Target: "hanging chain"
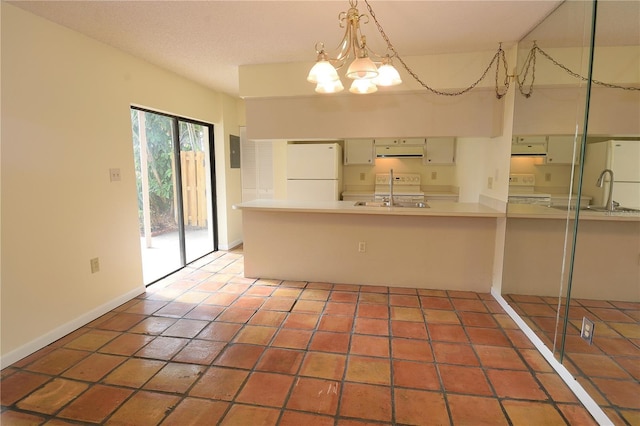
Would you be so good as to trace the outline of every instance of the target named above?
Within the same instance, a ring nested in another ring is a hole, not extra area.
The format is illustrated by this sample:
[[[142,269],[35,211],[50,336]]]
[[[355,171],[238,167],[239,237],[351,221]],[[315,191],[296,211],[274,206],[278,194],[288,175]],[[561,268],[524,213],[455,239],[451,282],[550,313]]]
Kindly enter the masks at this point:
[[[579,79],[587,82],[588,78],[581,75],[572,71],[568,68],[556,60],[550,55],[539,47],[537,45],[535,40],[531,51],[537,51],[545,57],[555,65],[562,69],[570,75],[575,78]],[[640,87],[626,86],[617,85],[600,81],[598,80],[592,79],[592,83],[603,86],[608,88],[612,88],[626,90],[640,90]]]
[[[510,79],[508,73],[508,67],[505,54],[501,42],[497,51],[494,55],[491,61],[478,80],[466,88],[456,91],[451,92],[438,90],[431,87],[421,80],[416,73],[412,71],[399,54],[384,31],[368,1],[364,0],[370,15],[373,19],[380,34],[386,43],[389,50],[394,54],[391,56],[397,58],[407,72],[423,87],[429,91],[437,95],[448,96],[458,96],[466,93],[472,90],[484,79],[495,63],[496,65],[495,84],[496,98],[501,99],[507,92],[510,85]],[[529,98],[533,91],[533,86],[535,79],[536,52],[538,52],[554,64],[572,76],[587,82],[588,79],[572,71],[568,68],[554,59],[534,43],[523,65],[523,70],[524,74],[521,81],[518,75],[516,78],[519,90],[523,96]],[[609,88],[628,90],[640,90],[640,87],[626,86],[622,86],[603,82],[596,80],[592,80],[593,83],[599,85]],[[501,60],[504,67],[505,76],[503,84],[504,90],[501,94],[498,83],[500,64]],[[531,69],[531,80],[527,90],[523,89]]]
[[[518,88],[521,94],[527,98],[529,98],[533,92],[533,86],[535,79],[536,53],[536,49],[531,49],[528,54],[523,65],[523,69],[524,75],[521,81],[519,75],[523,73],[518,74],[517,79]],[[529,73],[529,70],[531,70],[531,81],[528,90],[526,91],[523,89]]]
[[[496,62],[496,74],[495,78],[496,90],[496,95],[498,99],[502,98],[506,93],[509,86],[508,70],[504,52],[502,49],[501,44],[491,61],[478,80],[466,88],[458,91],[450,92],[441,91],[433,88],[428,85],[419,78],[404,61],[397,51],[384,31],[368,1],[364,0],[370,15],[373,19],[379,32],[385,41],[389,50],[393,53],[393,57],[397,58],[407,72],[423,87],[436,95],[449,96],[458,96],[467,93],[476,87],[486,76]],[[505,72],[505,89],[504,93],[499,93],[498,81],[499,65],[503,60]]]

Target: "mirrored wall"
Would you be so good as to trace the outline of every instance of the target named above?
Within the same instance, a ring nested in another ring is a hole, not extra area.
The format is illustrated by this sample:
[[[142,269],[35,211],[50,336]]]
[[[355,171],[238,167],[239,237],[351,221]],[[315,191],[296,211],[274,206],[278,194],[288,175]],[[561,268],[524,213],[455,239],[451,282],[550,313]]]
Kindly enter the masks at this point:
[[[615,424],[635,424],[640,417],[640,269],[640,197],[640,90],[640,1],[566,1],[519,43],[517,71],[522,84],[515,103],[509,203],[508,207],[502,292],[505,299],[578,381]],[[593,85],[583,78],[589,75],[591,53]],[[592,30],[595,31],[593,52],[591,48]],[[610,188],[613,202],[608,201]]]

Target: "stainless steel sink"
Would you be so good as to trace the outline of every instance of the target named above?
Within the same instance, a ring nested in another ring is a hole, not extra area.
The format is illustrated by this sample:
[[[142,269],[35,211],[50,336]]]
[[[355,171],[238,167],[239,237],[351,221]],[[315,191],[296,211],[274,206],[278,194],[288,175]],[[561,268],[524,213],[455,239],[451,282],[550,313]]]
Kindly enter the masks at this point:
[[[555,205],[557,206],[551,206],[549,207],[557,210],[561,210],[564,211],[569,210],[573,211],[576,210],[576,206],[569,206],[571,207],[563,206],[559,206]],[[581,210],[588,210],[589,208],[589,206],[582,206],[578,209]]]
[[[430,207],[427,203],[423,202],[395,202],[393,207],[408,208],[428,208]],[[355,206],[382,207],[389,207],[389,203],[382,201],[359,201],[355,203]]]
[[[588,206],[586,210],[588,210],[600,212],[623,213],[640,212],[640,210],[626,207],[616,207],[612,210],[608,210],[606,207],[598,206]]]
[[[636,209],[625,207],[617,207],[612,210],[608,210],[605,206],[581,206],[579,210],[586,211],[602,212],[619,213],[640,213],[640,209]],[[551,206],[551,208],[565,211],[568,209],[567,206]],[[575,210],[576,208],[574,205],[569,208],[571,210]]]

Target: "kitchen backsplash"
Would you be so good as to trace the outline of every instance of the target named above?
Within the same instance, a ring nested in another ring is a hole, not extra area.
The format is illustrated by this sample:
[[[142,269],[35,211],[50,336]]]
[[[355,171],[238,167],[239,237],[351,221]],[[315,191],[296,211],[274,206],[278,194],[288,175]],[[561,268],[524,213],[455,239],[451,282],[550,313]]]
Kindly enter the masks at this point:
[[[431,165],[424,165],[422,159],[416,159],[410,158],[406,159],[390,158],[384,159],[376,159],[374,166],[362,165],[353,165],[343,166],[343,187],[345,191],[373,191],[375,184],[375,174],[389,173],[389,169],[393,169],[395,173],[417,173],[421,174],[422,190],[425,192],[452,192],[457,193],[456,165],[443,165],[439,166]]]
[[[536,183],[535,190],[539,192],[554,194],[567,194],[570,188],[572,165],[546,165],[543,158],[539,157],[511,157],[510,173],[515,174],[534,174]],[[574,187],[574,193],[577,191]]]

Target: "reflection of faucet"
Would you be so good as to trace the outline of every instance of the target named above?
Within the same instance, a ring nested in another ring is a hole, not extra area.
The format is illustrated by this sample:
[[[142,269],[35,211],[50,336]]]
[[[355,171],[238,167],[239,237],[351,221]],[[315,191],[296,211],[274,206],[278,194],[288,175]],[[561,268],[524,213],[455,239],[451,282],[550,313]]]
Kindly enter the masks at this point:
[[[394,204],[393,199],[393,192],[394,182],[393,169],[390,169],[389,182],[389,206],[392,207],[393,207]]]
[[[603,187],[605,174],[610,173],[609,189],[607,201],[604,207],[609,211],[614,211],[614,202],[612,196],[613,191],[614,175],[613,171],[610,169],[604,169],[601,173],[596,183],[597,187]]]

